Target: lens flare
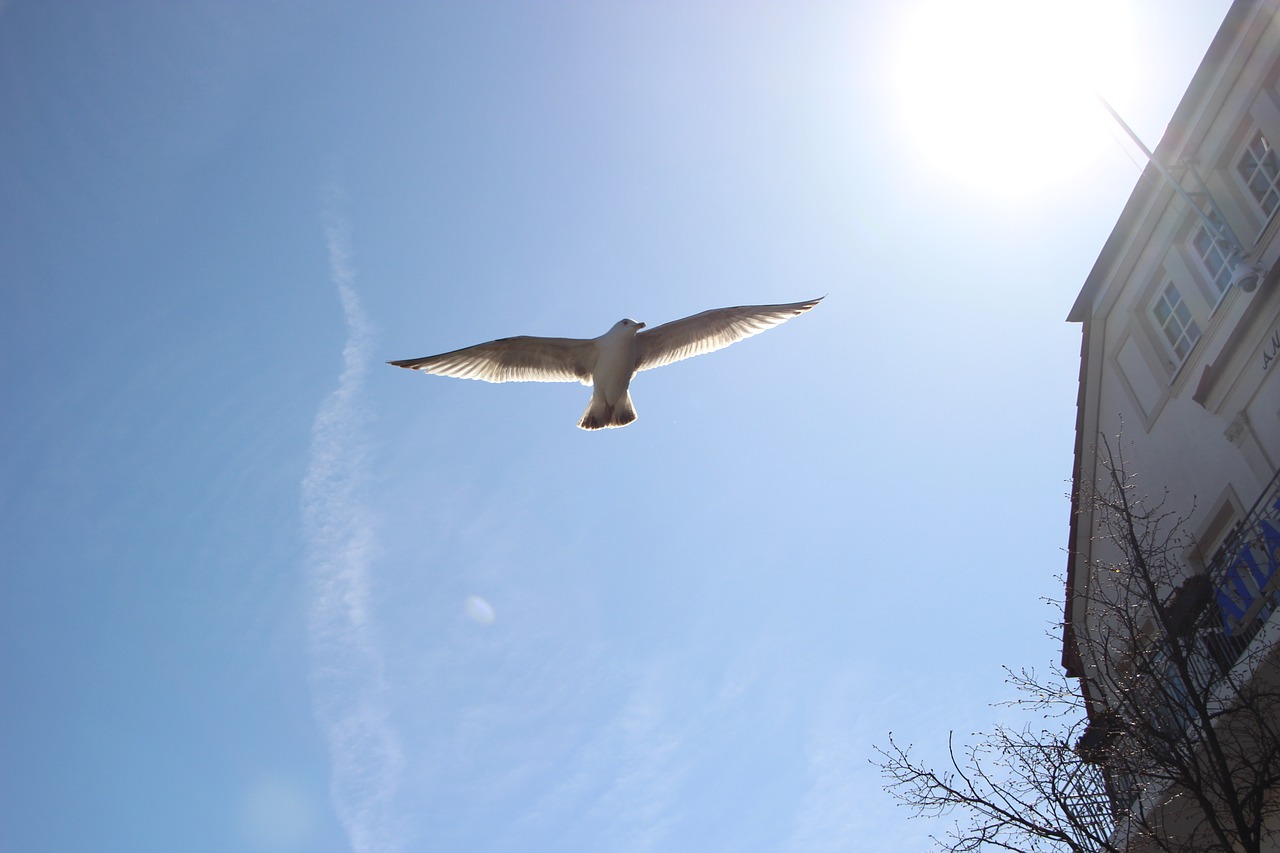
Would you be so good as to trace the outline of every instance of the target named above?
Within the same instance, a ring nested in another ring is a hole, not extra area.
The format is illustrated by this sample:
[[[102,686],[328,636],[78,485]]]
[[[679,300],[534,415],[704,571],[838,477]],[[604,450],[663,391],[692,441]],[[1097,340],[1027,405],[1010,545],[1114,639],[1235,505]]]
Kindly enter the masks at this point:
[[[486,600],[478,596],[472,595],[467,598],[463,607],[468,617],[478,624],[487,626],[493,623],[496,617],[494,610]]]

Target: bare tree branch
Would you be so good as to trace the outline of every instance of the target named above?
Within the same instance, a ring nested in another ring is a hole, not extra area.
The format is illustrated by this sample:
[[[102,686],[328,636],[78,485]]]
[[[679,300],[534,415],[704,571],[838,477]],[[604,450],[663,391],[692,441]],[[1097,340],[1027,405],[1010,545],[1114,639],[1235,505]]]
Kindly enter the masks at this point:
[[[1166,500],[1142,498],[1121,452],[1102,440],[1106,480],[1098,490],[1080,494],[1079,507],[1094,514],[1102,537],[1094,542],[1090,581],[1084,600],[1087,624],[1073,626],[1084,673],[1076,685],[1062,673],[1046,678],[1029,669],[1006,669],[1006,679],[1019,696],[1002,704],[1026,713],[1030,720],[1022,729],[999,726],[967,746],[948,740],[948,768],[939,772],[919,761],[891,737],[874,760],[886,781],[886,790],[920,816],[955,816],[955,823],[946,838],[934,838],[940,849],[960,853],[1001,850],[1041,853],[1052,851],[1165,851],[1169,853],[1258,853],[1276,840],[1267,834],[1280,812],[1280,673],[1265,649],[1239,642],[1215,615],[1210,577],[1187,566],[1182,558],[1190,549],[1185,518],[1166,508]]]

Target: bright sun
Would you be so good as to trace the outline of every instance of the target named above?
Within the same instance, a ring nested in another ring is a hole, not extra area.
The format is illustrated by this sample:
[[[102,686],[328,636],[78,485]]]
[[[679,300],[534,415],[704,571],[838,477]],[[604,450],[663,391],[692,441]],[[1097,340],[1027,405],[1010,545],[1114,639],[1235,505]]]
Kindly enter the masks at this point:
[[[1111,129],[1094,93],[1121,100],[1134,81],[1131,29],[1121,4],[1104,0],[1079,0],[1050,4],[1041,0],[922,0],[906,20],[895,70],[898,96],[910,134],[921,155],[938,168],[968,184],[1004,195],[1022,195],[1077,176],[1111,143]]]

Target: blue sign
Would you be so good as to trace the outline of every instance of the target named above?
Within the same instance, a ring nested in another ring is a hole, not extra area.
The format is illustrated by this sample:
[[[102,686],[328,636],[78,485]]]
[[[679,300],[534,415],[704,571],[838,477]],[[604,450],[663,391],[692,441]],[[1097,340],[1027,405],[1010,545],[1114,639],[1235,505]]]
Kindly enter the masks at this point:
[[[1231,635],[1243,628],[1256,617],[1262,606],[1255,607],[1259,600],[1274,594],[1273,586],[1280,564],[1280,497],[1270,507],[1274,515],[1260,517],[1249,533],[1241,538],[1238,548],[1227,568],[1217,594],[1217,600],[1226,634]],[[1261,548],[1261,560],[1257,550]]]

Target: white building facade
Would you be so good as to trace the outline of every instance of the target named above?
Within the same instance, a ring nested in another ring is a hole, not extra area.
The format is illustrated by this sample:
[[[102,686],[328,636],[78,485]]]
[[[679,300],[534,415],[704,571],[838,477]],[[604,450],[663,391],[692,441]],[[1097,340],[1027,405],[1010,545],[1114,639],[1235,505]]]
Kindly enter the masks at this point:
[[[1159,594],[1163,614],[1180,607],[1212,665],[1227,671],[1243,662],[1280,657],[1280,598],[1280,170],[1280,0],[1236,0],[1083,287],[1068,319],[1083,328],[1065,614],[1063,663],[1069,675],[1081,678],[1091,717],[1099,721],[1115,710],[1114,690],[1090,674],[1117,667],[1116,655],[1149,653],[1138,636],[1117,644],[1114,609],[1104,608],[1106,575],[1122,559],[1088,496],[1107,489],[1118,454],[1139,495],[1182,522],[1176,555],[1183,576],[1164,583]],[[1111,797],[1119,810],[1133,790],[1121,780],[1109,779]]]

